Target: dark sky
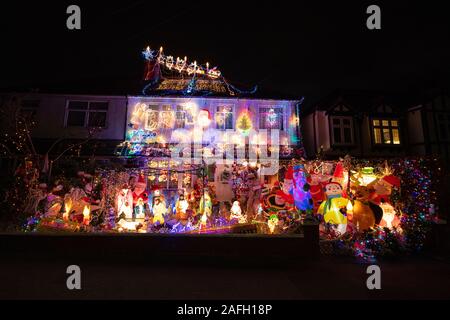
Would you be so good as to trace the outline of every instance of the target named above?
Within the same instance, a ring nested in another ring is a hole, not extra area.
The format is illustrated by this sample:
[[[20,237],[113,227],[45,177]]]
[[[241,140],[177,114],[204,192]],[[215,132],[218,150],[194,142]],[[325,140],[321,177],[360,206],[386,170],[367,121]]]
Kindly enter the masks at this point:
[[[450,78],[450,11],[446,10],[445,1],[374,1],[303,1],[299,4],[279,1],[272,3],[257,1],[180,2],[162,1],[138,1],[130,0],[121,2],[100,1],[80,2],[17,2],[7,5],[2,1],[0,5],[0,37],[2,45],[0,51],[0,88],[48,88],[69,87],[82,90],[87,86],[100,90],[107,88],[126,91],[140,82],[143,70],[143,61],[139,53],[147,44],[154,48],[164,46],[166,54],[182,56],[217,65],[229,81],[245,85],[255,84],[293,95],[314,95],[326,93],[336,88],[402,90],[419,86],[444,85]],[[66,7],[70,4],[79,4],[82,11],[82,31],[70,31],[66,29]],[[371,4],[379,4],[382,14],[382,30],[371,31],[366,28],[366,7]]]

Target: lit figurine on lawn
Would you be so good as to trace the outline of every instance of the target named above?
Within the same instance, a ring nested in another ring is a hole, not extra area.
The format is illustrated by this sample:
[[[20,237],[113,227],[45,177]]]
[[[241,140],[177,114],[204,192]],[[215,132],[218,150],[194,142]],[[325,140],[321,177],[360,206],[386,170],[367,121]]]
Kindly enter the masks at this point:
[[[349,200],[343,197],[343,191],[342,187],[339,183],[335,182],[331,182],[325,185],[326,201],[322,202],[319,208],[317,213],[323,216],[323,220],[327,223],[332,225],[341,236],[346,232],[347,224],[347,216],[346,211]]]
[[[116,204],[117,209],[117,213],[119,217],[123,216],[126,219],[132,219],[133,213],[133,199],[132,192],[128,187],[128,185],[124,185],[117,195]]]
[[[230,221],[236,222],[239,223],[246,223],[247,221],[246,216],[242,214],[242,211],[240,206],[239,201],[234,201],[232,206],[230,210]]]
[[[154,199],[155,201],[155,203],[153,207],[153,224],[159,224],[161,225],[165,223],[165,216],[167,212],[167,209],[165,204],[163,200],[159,197],[158,197]]]
[[[269,231],[271,234],[275,233],[276,229],[279,224],[279,219],[277,214],[271,214],[269,218],[267,223],[269,230]]]

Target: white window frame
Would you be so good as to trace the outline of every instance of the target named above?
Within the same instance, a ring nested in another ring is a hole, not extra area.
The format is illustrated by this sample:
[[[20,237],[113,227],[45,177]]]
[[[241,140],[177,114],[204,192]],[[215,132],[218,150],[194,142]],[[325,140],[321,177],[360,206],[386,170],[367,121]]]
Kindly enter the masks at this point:
[[[236,117],[235,118],[236,110],[235,105],[231,104],[223,103],[218,103],[214,105],[214,129],[224,131],[229,130],[233,130],[235,129],[235,125]],[[217,120],[216,118],[218,114],[224,114],[226,113],[222,111],[218,111],[219,106],[220,107],[231,107],[232,111],[231,110],[232,118],[232,127],[230,128],[217,128]]]
[[[283,118],[282,119],[283,129],[277,129],[282,132],[283,132],[287,131],[286,112],[288,111],[286,107],[285,106],[275,105],[260,105],[262,106],[258,106],[257,111],[258,109],[257,118],[258,130],[268,130],[273,128],[261,128],[260,117],[261,119],[261,109],[271,109],[271,108],[275,109],[279,109],[282,111],[281,114]]]
[[[110,101],[100,100],[85,100],[73,99],[69,99],[67,100],[66,101],[66,109],[64,123],[64,127],[69,128],[71,127],[76,128],[89,128],[89,117],[91,112],[102,112],[106,114],[105,124],[106,125],[100,128],[104,129],[108,127],[108,113],[110,105]],[[83,126],[71,126],[67,124],[68,120],[70,111],[81,112],[85,112],[85,115],[84,122]],[[88,104],[87,109],[69,109],[69,104],[72,102],[81,102],[86,103]],[[98,109],[90,109],[91,103],[105,103],[107,104],[107,108],[106,110]]]
[[[401,132],[400,119],[398,118],[373,117],[370,121],[371,127],[371,133],[373,137],[373,141],[374,145],[381,146],[401,146],[402,144]],[[390,141],[392,142],[388,143],[384,143],[384,130],[382,129],[389,129]],[[380,129],[380,132],[382,141],[381,143],[377,143],[375,137],[375,129]],[[397,129],[398,133],[399,142],[398,144],[394,144],[394,140],[393,129]],[[385,126],[381,123],[384,121],[388,121],[388,126]],[[397,121],[397,126],[392,126],[392,121]],[[379,121],[379,125],[375,125],[373,121]]]
[[[330,131],[331,140],[333,145],[353,145],[354,143],[354,136],[353,117],[349,116],[330,116],[330,127],[331,133]],[[339,127],[340,133],[341,142],[335,142],[334,129]],[[345,133],[344,133],[346,128],[350,128],[350,136],[351,134],[350,142],[346,142],[345,139]],[[349,125],[344,125],[344,120],[349,120]],[[334,120],[339,120],[339,125],[334,124]]]

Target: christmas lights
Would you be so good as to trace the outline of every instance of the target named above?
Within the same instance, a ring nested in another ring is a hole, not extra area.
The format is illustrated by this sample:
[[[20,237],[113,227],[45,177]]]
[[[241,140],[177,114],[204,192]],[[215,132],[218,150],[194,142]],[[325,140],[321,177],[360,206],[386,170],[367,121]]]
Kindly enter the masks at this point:
[[[204,75],[212,79],[217,79],[221,77],[221,72],[216,68],[218,67],[209,68],[209,62],[204,66],[199,64],[195,61],[189,64],[187,63],[187,59],[186,55],[183,60],[177,57],[175,64],[173,56],[165,56],[163,53],[162,46],[159,51],[151,50],[149,46],[142,52],[143,57],[148,61],[152,61],[156,60],[158,64],[159,64],[170,70],[173,68],[180,73],[184,73],[188,75],[196,74],[199,75]]]

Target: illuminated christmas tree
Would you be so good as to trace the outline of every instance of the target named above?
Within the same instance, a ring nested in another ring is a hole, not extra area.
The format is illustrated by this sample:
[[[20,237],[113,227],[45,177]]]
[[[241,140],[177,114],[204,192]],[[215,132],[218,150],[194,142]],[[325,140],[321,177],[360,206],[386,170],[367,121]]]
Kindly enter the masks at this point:
[[[245,112],[238,117],[236,126],[239,131],[244,135],[248,135],[252,127],[252,123],[250,118],[247,112]]]

